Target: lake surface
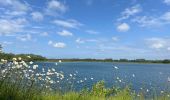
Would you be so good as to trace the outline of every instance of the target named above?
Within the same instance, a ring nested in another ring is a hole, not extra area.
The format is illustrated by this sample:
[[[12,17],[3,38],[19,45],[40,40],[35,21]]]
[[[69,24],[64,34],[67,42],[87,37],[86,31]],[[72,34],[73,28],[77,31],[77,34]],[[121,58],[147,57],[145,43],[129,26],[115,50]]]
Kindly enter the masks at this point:
[[[136,91],[140,91],[142,89],[151,91],[154,89],[157,91],[169,91],[170,89],[170,78],[168,82],[168,77],[170,77],[170,68],[170,64],[146,64],[126,63],[114,63],[106,62],[108,63],[102,62],[68,62],[56,63],[48,62],[44,62],[42,63],[36,63],[40,66],[45,66],[45,68],[55,68],[58,72],[61,71],[63,72],[66,78],[64,79],[68,79],[70,74],[74,75],[75,74],[76,74],[73,87],[77,90],[79,90],[83,87],[85,86],[89,88],[95,83],[101,80],[105,81],[107,87],[116,86],[124,87],[124,86],[128,85],[132,85],[132,89]],[[115,66],[119,68],[117,70]]]

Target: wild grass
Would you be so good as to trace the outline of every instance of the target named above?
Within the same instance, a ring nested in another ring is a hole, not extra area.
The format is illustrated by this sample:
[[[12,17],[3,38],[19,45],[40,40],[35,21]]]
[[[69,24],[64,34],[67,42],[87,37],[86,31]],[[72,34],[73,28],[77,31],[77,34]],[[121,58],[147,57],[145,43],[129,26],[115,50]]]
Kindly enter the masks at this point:
[[[93,85],[91,89],[84,88],[80,91],[74,91],[71,89],[64,92],[59,89],[58,85],[60,85],[60,81],[61,81],[65,78],[63,73],[62,72],[58,72],[54,69],[50,69],[46,70],[42,67],[42,72],[37,71],[38,67],[38,65],[33,65],[33,61],[28,64],[24,62],[21,58],[16,59],[15,57],[12,62],[8,62],[8,61],[2,59],[1,61],[0,68],[1,69],[0,76],[0,100],[170,100],[170,96],[169,94],[165,92],[158,96],[155,93],[153,96],[147,97],[142,91],[138,93],[134,92],[129,85],[124,88],[120,88],[116,87],[106,88],[105,86],[105,82],[103,81],[97,82],[97,83]],[[74,79],[74,75],[70,74],[70,78],[68,79]],[[54,80],[53,77],[54,77],[58,78]],[[82,80],[79,82],[83,82]]]

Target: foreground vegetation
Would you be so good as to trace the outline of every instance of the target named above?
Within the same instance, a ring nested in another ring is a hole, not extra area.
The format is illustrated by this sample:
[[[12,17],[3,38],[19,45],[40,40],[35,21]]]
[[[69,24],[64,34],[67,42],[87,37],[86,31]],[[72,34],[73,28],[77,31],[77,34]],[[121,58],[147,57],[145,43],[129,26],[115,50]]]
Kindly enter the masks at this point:
[[[13,58],[9,63],[6,59],[1,59],[0,68],[0,100],[170,100],[170,96],[167,92],[163,92],[158,96],[157,97],[156,93],[150,96],[147,96],[144,91],[138,92],[138,93],[134,91],[128,86],[121,89],[117,87],[107,88],[105,86],[104,81],[101,81],[93,85],[91,89],[85,88],[84,88],[80,91],[74,91],[74,89],[68,87],[73,85],[74,85],[73,81],[76,77],[76,74],[71,74],[66,78],[63,72],[57,72],[57,70],[53,68],[47,68],[40,66],[36,65],[31,61],[27,63],[20,57],[16,58]],[[65,79],[66,85],[67,83],[68,88],[63,91],[61,82]],[[80,84],[83,83],[83,80],[80,80]],[[29,56],[26,57],[30,58]]]

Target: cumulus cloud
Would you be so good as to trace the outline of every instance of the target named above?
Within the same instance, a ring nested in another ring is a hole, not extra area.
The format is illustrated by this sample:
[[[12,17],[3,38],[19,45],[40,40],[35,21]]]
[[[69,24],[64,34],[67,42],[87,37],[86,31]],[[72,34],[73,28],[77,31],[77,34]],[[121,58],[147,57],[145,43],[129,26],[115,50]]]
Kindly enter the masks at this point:
[[[70,32],[66,30],[61,30],[63,31],[57,32],[58,35],[63,36],[73,36],[73,33]]]
[[[170,5],[170,0],[164,0],[164,3],[168,5]]]
[[[44,32],[40,35],[43,36],[48,36],[49,35],[48,32]]]
[[[1,24],[0,31],[0,35],[6,35],[13,34],[17,32],[21,32],[24,27],[25,27],[25,23],[27,22],[26,19],[22,18],[18,18],[20,19],[12,19],[14,20],[6,19],[0,19],[0,26]]]
[[[165,49],[166,50],[167,48],[167,51],[170,45],[170,43],[169,45],[170,39],[168,38],[160,38],[154,37],[152,38],[146,39],[147,43],[150,48],[157,49]]]
[[[76,41],[76,43],[80,44],[88,42],[96,42],[94,43],[98,42],[101,42],[103,40],[95,39],[85,39],[77,38]]]
[[[170,47],[168,47],[167,50],[170,51]]]
[[[66,12],[67,8],[65,4],[57,0],[52,0],[47,3],[46,13],[49,15],[55,15],[59,13],[63,13]]]
[[[165,21],[166,21],[170,22],[170,12],[167,12],[163,14],[160,18],[161,19]]]
[[[18,39],[21,41],[28,41],[32,40],[32,36],[29,34],[25,34],[27,35],[21,35],[17,36],[17,40]]]
[[[54,42],[50,40],[48,43],[48,45],[52,45],[53,43]]]
[[[57,48],[62,48],[66,47],[66,44],[61,42],[57,42],[59,43],[55,43],[53,46]]]
[[[7,11],[6,14],[15,15],[21,15],[26,13],[30,8],[25,2],[21,2],[20,0],[0,0],[0,5],[5,7],[9,7],[10,11]]]
[[[48,45],[50,45],[56,48],[65,48],[66,46],[66,44],[62,42],[54,42],[50,40],[48,43]]]
[[[118,41],[119,40],[118,37],[112,37],[113,42],[114,41]]]
[[[122,17],[118,19],[118,21],[125,20],[123,19],[128,19],[129,17],[134,15],[142,11],[142,9],[140,5],[139,4],[134,6],[133,6],[129,8],[126,8],[121,14]]]
[[[120,32],[127,32],[130,28],[130,26],[126,23],[122,23],[117,26],[117,30]]]
[[[82,44],[80,43],[85,43],[85,41],[79,38],[76,39],[76,43]]]
[[[44,17],[42,13],[38,12],[32,12],[31,15],[33,20],[38,21],[42,21]]]
[[[71,19],[69,20],[54,20],[53,23],[59,26],[66,28],[79,28],[77,27],[82,26],[82,24],[76,20]]]

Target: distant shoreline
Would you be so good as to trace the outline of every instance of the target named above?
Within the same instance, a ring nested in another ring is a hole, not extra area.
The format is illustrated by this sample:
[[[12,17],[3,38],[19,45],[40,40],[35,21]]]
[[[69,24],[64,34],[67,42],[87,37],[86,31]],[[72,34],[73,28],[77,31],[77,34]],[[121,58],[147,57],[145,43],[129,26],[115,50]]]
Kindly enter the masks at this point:
[[[59,62],[61,60],[63,62],[107,62],[122,63],[132,63],[151,64],[149,63],[154,64],[170,64],[170,59],[158,60],[153,60],[141,59],[137,59],[131,60],[124,58],[126,59],[116,59],[108,58],[102,59],[86,58],[82,59],[78,58],[62,59],[56,58],[58,59],[51,59],[44,57],[40,55],[30,54],[20,54],[4,53],[0,53],[0,59],[4,59],[10,61],[12,61],[13,58],[20,58],[18,57],[23,58],[21,59],[27,62],[32,61],[52,62]]]
[[[114,63],[128,63],[141,64],[170,64],[170,62],[166,63],[162,62],[126,62],[112,61],[108,61],[102,60],[104,61],[100,60],[93,61],[81,60],[70,60],[60,59],[62,62],[101,62],[106,63],[104,62],[109,63],[107,62]],[[59,62],[59,59],[56,60],[49,60],[49,59],[46,61],[40,61],[43,62]]]

